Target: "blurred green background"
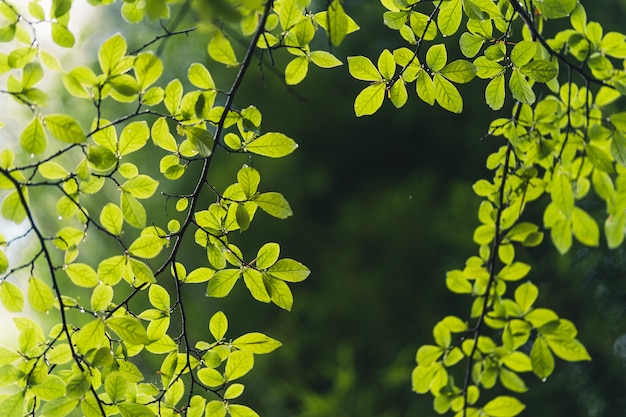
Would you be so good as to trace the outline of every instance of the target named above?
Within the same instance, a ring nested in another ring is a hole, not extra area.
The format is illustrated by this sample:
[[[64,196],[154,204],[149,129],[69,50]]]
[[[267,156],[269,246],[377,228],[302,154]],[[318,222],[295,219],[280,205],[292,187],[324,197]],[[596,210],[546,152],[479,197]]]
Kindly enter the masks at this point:
[[[391,417],[435,415],[429,395],[419,396],[411,392],[410,376],[418,346],[432,342],[432,326],[448,313],[468,318],[470,299],[447,292],[444,279],[446,270],[463,267],[466,258],[478,252],[472,240],[479,200],[471,190],[472,183],[489,175],[484,160],[503,143],[499,138],[485,137],[491,119],[510,115],[511,96],[506,109],[495,114],[483,103],[484,82],[479,80],[460,88],[465,101],[464,113],[458,116],[420,102],[412,90],[408,104],[398,111],[387,102],[375,116],[356,119],[352,108],[353,100],[364,84],[349,77],[346,66],[328,70],[312,68],[306,80],[296,88],[285,87],[280,71],[286,62],[280,53],[274,68],[265,56],[260,67],[252,65],[234,106],[242,108],[254,103],[263,113],[263,131],[282,131],[301,145],[295,154],[282,160],[253,159],[252,164],[261,172],[261,191],[280,191],[288,198],[296,215],[282,222],[260,214],[241,240],[234,238],[246,254],[253,254],[266,241],[280,242],[283,256],[297,259],[314,271],[305,282],[293,286],[295,302],[292,313],[253,301],[241,282],[226,300],[207,299],[194,288],[186,288],[192,336],[206,337],[208,318],[219,309],[229,316],[231,337],[250,331],[261,331],[284,342],[284,346],[270,355],[258,357],[253,371],[241,381],[248,386],[242,400],[264,416],[336,417]],[[529,406],[525,414],[540,417],[612,417],[624,415],[626,408],[626,290],[624,250],[590,249],[575,245],[567,256],[558,256],[547,238],[542,246],[518,255],[534,266],[530,278],[540,289],[539,306],[553,308],[560,316],[574,321],[594,361],[574,364],[558,361],[554,374],[544,384],[532,375],[525,378],[530,390],[519,398]],[[378,1],[345,0],[344,8],[363,28],[333,52],[344,61],[347,55],[377,56],[383,48],[396,49],[406,43],[382,24],[383,8]],[[191,33],[183,50],[178,42],[166,43],[163,56],[167,72],[184,79],[189,62],[204,62],[225,88],[236,72],[209,61],[202,31]],[[600,21],[606,30],[625,30],[626,4],[621,0],[585,1],[590,20]],[[219,188],[231,183],[247,157],[217,155],[208,180]],[[160,30],[156,22],[128,34],[130,45],[140,46]],[[110,33],[86,34],[95,45],[118,30],[119,10],[109,10]],[[185,252],[183,262],[207,263],[202,250]],[[586,208],[603,216],[603,206],[591,200]],[[190,190],[192,185],[179,181],[174,185],[181,194]],[[451,51],[459,51],[451,38]]]

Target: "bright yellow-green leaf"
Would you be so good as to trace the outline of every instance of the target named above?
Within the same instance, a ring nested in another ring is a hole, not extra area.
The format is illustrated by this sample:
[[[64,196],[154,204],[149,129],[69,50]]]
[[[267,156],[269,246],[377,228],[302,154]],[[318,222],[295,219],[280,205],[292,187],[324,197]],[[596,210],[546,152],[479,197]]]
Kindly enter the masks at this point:
[[[51,22],[51,32],[52,40],[58,45],[66,48],[70,48],[74,46],[75,42],[75,37],[73,33],[69,30],[67,25],[57,22]]]
[[[357,96],[354,103],[354,108],[356,116],[359,117],[366,115],[372,115],[381,107],[385,97],[386,85],[385,83],[380,82],[369,86],[362,90]]]
[[[208,52],[210,57],[217,62],[225,64],[229,66],[233,66],[238,64],[238,62],[233,48],[229,40],[225,38],[223,34],[218,31],[211,40],[208,45]]]
[[[141,404],[124,402],[117,405],[117,407],[123,417],[154,417],[154,413],[148,406]]]
[[[41,120],[35,116],[22,132],[20,139],[20,144],[25,151],[30,154],[38,154],[45,151],[47,144],[47,137]]]
[[[66,389],[64,381],[59,377],[55,375],[47,375],[42,381],[31,387],[31,391],[41,400],[50,401],[59,398],[64,397],[66,393]]]
[[[217,342],[223,339],[225,335],[228,328],[228,321],[226,315],[221,311],[217,311],[211,318],[209,324],[209,330]]]
[[[94,348],[99,348],[105,339],[105,327],[103,321],[99,319],[95,319],[83,326],[81,328],[77,334],[72,338],[79,352],[85,353]]]
[[[554,354],[560,358],[567,361],[578,361],[591,360],[591,358],[583,345],[576,338],[559,338],[547,337],[546,340],[548,345]]]
[[[85,134],[79,124],[72,117],[65,114],[51,114],[44,117],[44,124],[55,137],[60,140],[67,143],[83,143],[86,139]]]
[[[498,110],[502,108],[504,104],[505,98],[505,83],[504,74],[499,74],[490,81],[487,86],[485,90],[485,96],[486,102],[492,110]]]
[[[205,385],[209,387],[218,387],[222,386],[225,382],[225,378],[217,370],[210,368],[203,368],[197,371],[197,375],[198,379]]]
[[[169,312],[170,306],[170,296],[168,292],[162,287],[156,284],[152,284],[149,289],[149,300],[152,305],[157,309],[167,312]]]
[[[288,258],[279,260],[270,267],[268,271],[271,275],[284,281],[291,282],[300,282],[306,279],[310,275],[310,270],[302,264],[292,259],[286,259]]]
[[[245,150],[260,155],[275,158],[279,158],[288,155],[294,151],[298,146],[294,140],[279,132],[269,132],[260,136],[245,146]]]
[[[224,269],[226,270],[217,271],[211,279],[209,280],[207,294],[212,297],[219,298],[226,297],[224,296],[228,295],[234,286],[240,275],[240,271],[237,269]]]
[[[533,92],[532,88],[521,71],[514,67],[509,80],[509,87],[512,94],[514,98],[522,103],[527,104],[533,104],[536,99],[535,93]]]
[[[261,302],[269,303],[271,300],[270,295],[269,295],[265,286],[262,274],[258,271],[254,269],[249,268],[245,268],[242,273],[246,287],[248,288],[252,296],[257,300]]]
[[[326,18],[327,16],[326,28],[330,40],[333,45],[336,46],[340,45],[348,32],[349,26],[349,19],[342,6],[340,0],[333,0],[328,8]]]
[[[119,206],[113,203],[107,203],[102,209],[100,216],[100,223],[106,230],[115,235],[120,235],[122,231],[123,221],[123,216],[122,211]]]
[[[444,44],[437,44],[430,47],[426,55],[426,62],[430,69],[434,71],[440,71],[446,65],[447,61],[447,53],[446,48]]]
[[[483,410],[488,416],[495,417],[513,417],[518,415],[524,410],[525,406],[516,398],[508,396],[500,396],[490,401],[484,406]]]
[[[159,79],[163,71],[163,65],[161,59],[152,53],[141,53],[136,58],[133,66],[135,73],[139,89],[143,91]]]
[[[308,58],[304,56],[298,56],[288,63],[285,69],[285,80],[286,84],[291,85],[295,85],[300,83],[306,76],[308,72],[309,62]]]
[[[448,36],[456,33],[460,25],[462,17],[462,0],[453,0],[441,4],[440,10],[437,19],[437,25],[443,36]]]
[[[126,343],[133,345],[149,344],[150,343],[145,330],[141,324],[137,319],[127,316],[122,317],[114,317],[108,318],[105,322],[107,327],[113,331]]]
[[[422,100],[428,104],[433,105],[436,99],[436,91],[435,86],[430,76],[426,71],[420,71],[417,75],[416,86],[416,90],[418,95]]]
[[[440,74],[435,74],[434,78],[435,96],[437,103],[443,108],[454,113],[461,113],[463,109],[463,101],[460,94],[454,85]]]
[[[342,62],[331,53],[326,51],[318,50],[320,51],[312,51],[310,54],[310,58],[313,63],[318,66],[322,68],[331,68],[336,67],[342,65]]]
[[[0,409],[2,410],[3,416],[8,417],[24,417],[24,397],[25,391],[19,390],[18,392],[8,395],[4,396],[0,401]]]
[[[65,272],[75,285],[82,287],[90,288],[94,287],[98,284],[98,280],[96,271],[90,266],[86,264],[80,263],[73,263],[65,267]]]
[[[588,246],[599,246],[599,227],[595,220],[584,210],[578,207],[574,207],[572,214],[572,232],[578,241]]]
[[[108,76],[117,73],[114,71],[126,53],[127,49],[127,42],[121,34],[117,33],[105,41],[100,48],[98,54],[98,59],[103,73]]]
[[[102,311],[108,308],[108,307],[112,301],[114,292],[112,287],[105,284],[101,283],[95,287],[90,300],[91,307],[93,311]]]
[[[248,407],[244,405],[233,404],[229,404],[228,409],[229,414],[233,417],[260,417],[255,411]]]
[[[382,81],[383,78],[370,59],[362,56],[353,56],[348,58],[348,65],[350,74],[356,79],[366,81],[375,81],[373,82]]]
[[[530,357],[534,373],[540,378],[546,378],[551,375],[554,369],[554,359],[545,340],[541,337],[537,337],[531,349]]]
[[[133,258],[129,258],[130,267],[133,274],[136,280],[140,283],[153,283],[156,281],[153,273],[149,266],[143,262]]]
[[[5,309],[10,312],[21,312],[23,308],[24,302],[24,297],[22,292],[20,288],[16,285],[4,279],[0,284],[0,301]]]
[[[145,209],[141,203],[134,197],[122,191],[121,196],[121,205],[123,216],[127,223],[136,228],[140,229],[144,229],[147,219],[147,215]]]
[[[203,267],[194,270],[185,277],[182,281],[190,283],[196,283],[205,282],[212,278],[215,273],[215,271],[209,268]]]
[[[279,307],[289,311],[291,310],[293,303],[293,295],[287,284],[282,280],[276,278],[271,275],[264,277],[267,286],[269,287],[268,292],[270,293],[272,302]]]
[[[253,332],[241,336],[232,341],[232,345],[241,350],[250,352],[254,354],[261,354],[270,353],[282,345],[280,342],[261,333]]]
[[[525,282],[516,289],[515,294],[515,301],[519,306],[523,313],[528,312],[536,300],[538,295],[538,290],[536,286],[530,282]]]
[[[253,353],[246,351],[241,350],[233,352],[229,355],[226,365],[224,377],[228,381],[232,381],[241,377],[248,373],[252,369],[254,365],[254,357]]]
[[[123,130],[119,140],[118,149],[119,155],[122,156],[132,153],[142,148],[146,143],[150,136],[150,131],[146,122],[144,120],[139,122],[132,122],[126,126]]]
[[[100,281],[105,284],[113,286],[118,283],[121,279],[126,266],[126,257],[121,255],[117,255],[103,260],[99,263],[97,270],[97,276]]]
[[[106,377],[104,386],[106,392],[113,403],[117,403],[121,401],[125,398],[128,385],[128,382],[124,376],[119,372],[116,371],[111,373]]]
[[[44,177],[48,179],[52,179],[53,180],[66,178],[69,174],[65,168],[57,162],[51,161],[46,161],[39,165],[38,170],[40,174]]]
[[[28,288],[27,295],[29,303],[35,310],[42,312],[46,312],[52,309],[54,301],[54,295],[51,287],[38,278],[31,276],[28,282]]]
[[[169,127],[165,118],[161,117],[155,121],[152,127],[151,133],[154,144],[168,151],[173,152],[177,152],[177,145],[176,141],[174,137],[170,132]]]

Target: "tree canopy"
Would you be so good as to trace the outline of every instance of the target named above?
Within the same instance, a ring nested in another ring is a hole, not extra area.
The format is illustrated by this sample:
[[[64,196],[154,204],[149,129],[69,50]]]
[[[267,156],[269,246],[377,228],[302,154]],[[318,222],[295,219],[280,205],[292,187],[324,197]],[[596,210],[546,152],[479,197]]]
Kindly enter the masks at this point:
[[[87,10],[70,0],[0,2],[0,65],[2,106],[0,167],[1,213],[7,224],[0,239],[0,300],[19,334],[0,350],[0,407],[7,416],[257,416],[257,410],[280,415],[402,415],[413,406],[387,396],[387,388],[405,384],[406,391],[429,395],[427,410],[459,417],[514,417],[527,409],[526,392],[556,374],[557,358],[567,362],[589,362],[592,334],[579,334],[574,295],[555,295],[563,285],[581,288],[575,279],[559,280],[570,265],[583,265],[597,288],[624,288],[614,277],[622,264],[604,250],[622,248],[626,218],[626,36],[588,17],[589,5],[575,0],[385,0],[368,2],[289,0],[124,0],[90,0]],[[386,357],[385,371],[366,375],[368,400],[359,405],[360,369]],[[317,257],[320,271],[343,279],[310,284],[308,259]],[[294,291],[302,295],[306,313],[290,323],[275,311],[294,309]],[[336,355],[336,366],[326,369],[306,364],[330,355]],[[595,405],[595,415],[611,414],[613,397]],[[394,350],[385,341],[396,338],[412,342],[410,349]],[[309,223],[290,220],[299,207],[311,216]],[[482,126],[457,128],[464,119],[479,117]],[[398,327],[387,327],[381,308],[390,310]],[[431,274],[443,272],[447,295]],[[73,25],[79,19],[88,19],[82,36]],[[304,174],[301,168],[316,159],[315,171]],[[306,292],[324,294],[320,304]],[[272,352],[275,363],[258,357]],[[433,247],[449,248],[445,258]],[[626,383],[616,376],[615,391]],[[549,255],[552,246],[564,259]]]

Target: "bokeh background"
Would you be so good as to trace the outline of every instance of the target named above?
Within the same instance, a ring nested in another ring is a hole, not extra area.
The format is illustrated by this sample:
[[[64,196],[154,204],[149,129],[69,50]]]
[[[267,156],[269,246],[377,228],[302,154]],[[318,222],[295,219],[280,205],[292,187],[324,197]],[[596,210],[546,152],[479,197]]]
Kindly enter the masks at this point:
[[[411,392],[410,376],[418,346],[432,342],[432,326],[448,313],[467,318],[470,299],[449,293],[445,287],[445,271],[464,266],[465,259],[478,251],[472,240],[479,200],[470,189],[473,182],[489,175],[484,162],[489,154],[502,145],[501,139],[485,136],[491,119],[509,115],[512,98],[507,96],[507,107],[495,115],[483,101],[485,83],[479,80],[460,88],[466,105],[463,114],[455,115],[420,102],[413,91],[406,106],[398,111],[387,102],[375,116],[357,119],[352,110],[353,99],[364,85],[348,76],[346,66],[328,70],[313,68],[303,84],[286,88],[281,73],[286,57],[276,53],[274,68],[266,58],[252,66],[235,105],[242,108],[253,103],[263,112],[263,131],[279,130],[296,139],[300,147],[291,157],[279,160],[255,158],[252,162],[262,175],[261,190],[283,192],[296,214],[284,222],[260,215],[239,242],[245,253],[253,253],[266,241],[280,242],[283,256],[298,259],[313,271],[308,280],[293,286],[295,302],[292,313],[255,302],[242,284],[225,300],[208,299],[191,287],[184,294],[193,300],[189,312],[192,336],[206,337],[208,318],[219,309],[229,316],[230,336],[258,330],[285,342],[274,354],[258,357],[253,371],[241,381],[248,386],[242,400],[263,415],[275,417],[394,417],[435,415],[430,395],[419,396]],[[540,289],[539,306],[553,308],[560,316],[572,320],[594,361],[583,363],[558,363],[554,373],[545,383],[530,375],[525,378],[530,390],[519,398],[529,406],[525,414],[540,417],[614,417],[626,414],[626,262],[623,249],[585,248],[576,244],[566,256],[559,256],[547,239],[542,246],[518,255],[533,265],[530,277]],[[382,49],[406,46],[396,32],[388,30],[382,22],[383,8],[377,0],[345,0],[344,7],[363,29],[332,51],[343,60],[352,54],[376,58]],[[190,61],[203,62],[226,88],[236,72],[208,60],[205,33],[198,31],[191,33],[183,48],[176,42],[165,43],[163,53],[167,73],[184,78]],[[85,14],[99,23],[83,30],[84,53],[94,55],[98,45],[122,27],[118,8],[86,10]],[[625,30],[626,4],[621,0],[585,1],[589,19],[601,22],[605,30]],[[208,180],[218,188],[231,184],[239,167],[249,159],[217,155]],[[159,33],[159,25],[155,22],[124,29],[132,51]],[[183,261],[203,265],[206,261],[202,252],[186,251]],[[591,200],[586,208],[602,217],[602,205]],[[189,191],[193,184],[180,181],[174,185],[179,192]],[[206,0],[206,18],[212,18],[212,0]],[[180,23],[180,30],[192,24],[188,18]],[[459,51],[452,38],[449,51]],[[540,220],[540,211],[528,214]]]

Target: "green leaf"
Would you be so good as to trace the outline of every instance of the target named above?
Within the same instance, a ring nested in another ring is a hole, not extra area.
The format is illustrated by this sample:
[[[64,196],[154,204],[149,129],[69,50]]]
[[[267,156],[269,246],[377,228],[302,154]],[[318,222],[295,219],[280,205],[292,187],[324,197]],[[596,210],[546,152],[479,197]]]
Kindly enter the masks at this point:
[[[128,249],[129,253],[130,253],[134,256],[141,258],[150,259],[156,257],[161,251],[165,242],[163,238],[155,235],[142,235],[133,242]]]
[[[551,188],[551,193],[552,201],[561,212],[568,218],[570,217],[574,208],[574,196],[571,183],[566,173],[562,170],[558,170],[553,177]]]
[[[217,271],[214,275],[209,281],[208,286],[207,295],[211,297],[220,298],[227,296],[230,292],[234,286],[240,275],[240,271],[237,269],[224,269],[226,270]]]
[[[457,32],[461,22],[463,13],[462,10],[462,0],[453,0],[448,2],[442,3],[437,19],[437,25],[443,36],[450,36]]]
[[[554,359],[544,338],[540,337],[537,337],[531,349],[530,355],[533,371],[539,378],[546,378],[551,375],[554,369]]]
[[[153,411],[145,405],[133,403],[123,402],[117,405],[117,407],[122,416],[123,417],[154,417],[155,415]]]
[[[169,312],[171,304],[170,297],[169,293],[162,287],[156,284],[151,284],[149,290],[149,300],[152,305],[157,309],[161,310],[165,312]]]
[[[576,339],[546,337],[547,344],[555,355],[564,360],[569,361],[578,361],[591,360],[591,358],[583,345]]]
[[[343,8],[340,0],[333,0],[331,4],[329,5],[326,17],[327,17],[326,28],[330,40],[333,45],[336,46],[340,45],[343,40],[348,33],[349,23],[348,17]]]
[[[510,57],[513,64],[518,67],[521,67],[527,64],[532,60],[535,55],[537,47],[536,42],[524,40],[517,43],[512,49]]]
[[[507,396],[500,396],[490,401],[484,406],[483,411],[488,415],[494,417],[511,417],[516,416],[524,410],[525,406],[517,399],[513,397]]]
[[[440,72],[444,77],[453,82],[458,83],[466,83],[472,80],[476,74],[477,70],[476,66],[469,62],[464,60],[457,60],[448,64],[442,68]]]
[[[229,40],[225,38],[223,34],[218,31],[211,40],[208,45],[208,53],[211,58],[216,61],[220,63],[225,64],[229,66],[234,66],[238,64],[238,62],[233,48]]]
[[[541,82],[548,82],[555,78],[558,74],[558,70],[556,66],[550,62],[545,60],[534,60],[526,64],[519,69],[523,74],[531,78],[536,81]]]
[[[225,372],[224,376],[227,381],[232,381],[241,377],[248,373],[252,369],[254,365],[254,354],[248,351],[239,350],[231,353],[228,358],[226,363]]]
[[[300,282],[306,279],[310,275],[310,270],[302,264],[292,259],[280,259],[267,270],[273,276],[284,281],[291,282]]]
[[[200,155],[205,157],[211,155],[214,145],[214,141],[212,133],[203,128],[192,126],[184,129],[188,139],[193,145],[197,150]]]
[[[206,90],[215,88],[215,84],[211,75],[207,68],[203,65],[199,63],[193,63],[188,70],[188,79],[195,87]]]
[[[443,69],[446,64],[447,60],[447,53],[446,48],[444,44],[437,44],[430,47],[426,55],[426,62],[432,71],[439,71]]]
[[[569,16],[576,6],[578,0],[546,0],[539,2],[535,5],[543,16],[549,19],[555,19]]]
[[[242,384],[234,383],[236,384],[231,384],[226,390],[224,394],[224,398],[229,400],[237,398],[243,393],[245,386]]]
[[[136,228],[140,229],[144,229],[147,219],[147,215],[145,209],[141,203],[134,197],[127,193],[123,192],[121,194],[121,207],[124,218],[128,224]]]
[[[432,106],[435,102],[436,98],[436,91],[435,86],[432,80],[426,71],[420,71],[417,75],[416,86],[416,90],[419,97],[425,102]]]
[[[260,417],[255,411],[248,407],[243,405],[233,404],[228,404],[228,411],[231,417]]]
[[[521,262],[514,262],[510,264],[503,267],[498,274],[499,278],[510,281],[515,281],[523,278],[530,272],[531,266],[525,263]]]
[[[104,385],[105,386],[105,390],[110,399],[114,403],[118,403],[125,399],[128,386],[128,382],[124,376],[119,372],[116,371],[111,373],[106,377]]]
[[[279,132],[269,132],[258,137],[251,142],[245,145],[244,149],[249,152],[264,156],[275,158],[283,157],[292,153],[298,146],[294,140]]]
[[[24,392],[25,391],[21,390],[17,392],[9,395],[4,396],[0,401],[0,408],[4,417],[24,417]]]
[[[133,345],[140,345],[149,344],[150,342],[145,330],[138,320],[131,317],[126,316],[122,317],[114,317],[108,318],[105,322],[107,327],[113,331],[126,343]]]
[[[439,74],[435,74],[434,79],[435,92],[436,96],[435,97],[438,104],[443,108],[454,113],[461,113],[463,109],[463,101],[461,95],[452,83]]]
[[[385,83],[380,82],[369,86],[362,90],[357,96],[354,103],[354,108],[356,116],[359,117],[366,115],[372,115],[381,107],[385,97],[386,85]]]
[[[278,341],[261,333],[253,332],[241,336],[232,341],[232,345],[243,351],[250,352],[254,354],[264,354],[269,353],[280,347],[282,344]]]
[[[395,73],[396,63],[391,52],[387,49],[384,49],[379,56],[377,64],[378,70],[385,80],[392,80]]]
[[[10,220],[18,224],[22,222],[26,219],[26,211],[22,204],[18,191],[12,191],[3,199],[2,204],[0,211],[2,215],[5,219]],[[26,189],[21,192],[26,192]]]
[[[42,312],[47,312],[52,309],[55,298],[51,288],[43,281],[35,277],[31,276],[28,282],[28,286],[27,295],[29,303],[35,310]]]
[[[225,384],[225,378],[216,369],[208,368],[203,368],[197,371],[197,375],[198,379],[205,385],[209,387],[219,387]]]
[[[66,416],[72,412],[73,410],[77,408],[79,402],[77,399],[70,397],[62,397],[46,403],[42,409],[42,414],[46,416],[57,417],[62,417]],[[20,416],[24,415],[21,411]],[[0,402],[0,407],[2,406]]]
[[[505,83],[504,74],[499,74],[490,81],[487,86],[485,92],[485,96],[486,102],[492,110],[498,110],[502,108],[504,104],[505,98]]]
[[[290,311],[293,304],[293,296],[287,284],[282,280],[273,277],[270,275],[264,278],[273,303],[279,307],[284,309]]]
[[[427,345],[423,345],[417,350],[416,360],[418,365],[426,367],[429,366],[440,358],[444,352],[444,350],[441,346]]]
[[[79,124],[71,117],[65,114],[51,114],[44,117],[44,124],[55,137],[60,140],[67,143],[82,143],[86,141],[86,136]]]
[[[370,81],[377,82],[383,80],[382,76],[369,58],[362,56],[353,56],[348,58],[348,65],[350,74],[356,79],[364,81]]]
[[[300,83],[306,76],[308,72],[309,62],[308,58],[304,56],[300,56],[295,58],[286,66],[285,71],[285,80],[287,85],[295,85]]]
[[[287,201],[280,193],[272,192],[267,192],[255,196],[253,200],[263,211],[272,216],[277,218],[284,219],[292,215],[293,213]]]
[[[51,32],[52,40],[58,45],[66,48],[70,48],[74,46],[75,42],[75,37],[73,33],[69,30],[67,25],[57,22],[51,22]]]
[[[482,37],[466,32],[465,32],[459,37],[459,42],[461,51],[465,57],[471,58],[477,55],[484,43],[484,39]]]
[[[261,247],[257,253],[256,264],[257,268],[262,269],[266,269],[270,267],[275,264],[278,259],[280,251],[280,246],[276,243],[267,243]]]
[[[81,287],[90,288],[94,287],[98,284],[98,280],[96,271],[90,266],[86,264],[82,263],[74,263],[66,266],[64,270],[68,276],[74,284]]]
[[[572,232],[578,241],[587,246],[599,246],[599,227],[595,220],[584,210],[578,207],[574,207],[572,214]]]
[[[95,287],[91,297],[90,303],[93,311],[101,311],[106,310],[112,301],[114,292],[112,287],[103,283],[101,283]]]
[[[156,120],[152,127],[151,132],[152,139],[154,144],[168,151],[173,152],[177,152],[177,145],[176,141],[174,137],[170,132],[169,127],[165,118],[166,117],[161,117]]]
[[[397,108],[403,107],[406,103],[408,99],[408,95],[405,83],[405,81],[401,78],[394,83],[391,87],[389,91],[389,96],[393,105]]]
[[[150,52],[146,52],[138,55],[135,59],[134,65],[133,67],[140,92],[143,91],[159,79],[163,71],[163,64],[160,58]]]
[[[509,82],[509,87],[514,98],[522,103],[527,104],[534,104],[536,97],[530,85],[520,70],[514,67]]]
[[[140,149],[145,145],[150,136],[150,130],[148,127],[147,122],[143,121],[132,122],[124,128],[120,137],[118,147],[118,154],[121,156],[127,155]]]
[[[118,65],[126,53],[127,49],[126,41],[121,34],[117,33],[105,41],[99,49],[98,56],[99,63],[103,73],[108,76],[117,73],[116,68],[117,70]]]
[[[223,339],[225,335],[228,328],[228,321],[226,315],[221,311],[217,311],[211,318],[209,324],[209,330],[217,342]]]
[[[46,161],[39,165],[38,170],[40,174],[44,177],[48,179],[52,179],[53,180],[66,178],[69,174],[65,168],[57,162],[51,161]]]
[[[215,272],[214,270],[205,267],[201,267],[194,270],[185,277],[182,281],[190,283],[196,283],[205,282],[212,278]]]
[[[99,319],[96,319],[83,326],[73,338],[77,348],[80,353],[85,353],[92,349],[100,347],[105,338],[105,329],[103,321]]]
[[[131,270],[136,280],[140,283],[153,283],[156,281],[153,273],[149,266],[143,262],[133,258],[129,258],[129,263],[131,267]]]
[[[22,292],[20,288],[16,285],[10,282],[5,279],[0,284],[0,301],[5,309],[9,312],[21,312],[23,308],[24,302],[24,297]]]
[[[623,166],[626,166],[626,136],[620,131],[616,131],[613,136],[611,142],[610,150],[611,154],[615,160],[617,162]]]
[[[515,294],[515,300],[518,305],[523,313],[527,313],[531,308],[538,296],[538,288],[530,282],[525,282],[516,289]]]
[[[97,270],[97,275],[99,280],[103,283],[109,285],[114,285],[118,283],[121,279],[124,271],[126,267],[126,257],[122,255],[118,255],[102,260],[99,264]]]
[[[25,151],[30,154],[40,154],[46,150],[48,140],[45,132],[43,124],[39,118],[35,117],[23,130],[20,137],[20,144]]]
[[[66,396],[66,387],[64,381],[59,377],[55,375],[47,375],[42,381],[31,387],[31,391],[41,400],[49,401]]]
[[[118,236],[122,233],[123,219],[123,215],[122,211],[119,206],[113,203],[107,203],[102,209],[99,219],[101,224],[106,230],[114,235]]]
[[[624,239],[624,230],[626,226],[626,217],[623,212],[618,213],[620,214],[614,216],[610,216],[606,219],[604,227],[608,247],[612,249],[619,247],[622,243]],[[0,288],[0,297],[1,295],[1,286]]]
[[[331,68],[336,67],[342,65],[342,62],[330,52],[319,50],[321,51],[312,51],[310,54],[310,58],[313,63],[319,67],[324,68]]]

